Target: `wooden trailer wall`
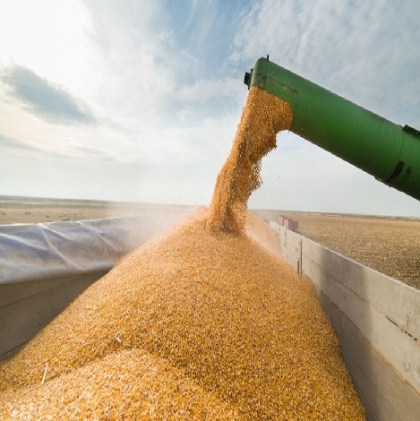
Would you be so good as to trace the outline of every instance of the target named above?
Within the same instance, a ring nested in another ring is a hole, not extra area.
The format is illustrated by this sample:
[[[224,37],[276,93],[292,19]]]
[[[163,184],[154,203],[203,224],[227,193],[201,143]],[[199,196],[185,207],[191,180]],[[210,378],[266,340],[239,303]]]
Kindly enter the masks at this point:
[[[307,281],[313,285],[322,304],[332,323],[341,342],[343,356],[367,411],[369,420],[392,421],[414,421],[420,418],[420,291],[347,258],[275,223],[270,222],[271,226],[278,231],[283,259],[290,265]]]

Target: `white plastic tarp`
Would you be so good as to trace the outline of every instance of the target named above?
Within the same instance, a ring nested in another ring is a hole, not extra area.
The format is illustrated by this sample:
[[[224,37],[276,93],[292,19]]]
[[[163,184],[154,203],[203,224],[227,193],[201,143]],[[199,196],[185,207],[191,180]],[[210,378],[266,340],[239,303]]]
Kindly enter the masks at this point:
[[[151,214],[137,217],[130,217],[80,221],[76,222],[56,222],[36,224],[16,224],[0,226],[0,284],[5,284],[57,277],[110,269],[121,257],[155,236],[166,230],[176,222],[182,215],[178,214],[155,215]]]

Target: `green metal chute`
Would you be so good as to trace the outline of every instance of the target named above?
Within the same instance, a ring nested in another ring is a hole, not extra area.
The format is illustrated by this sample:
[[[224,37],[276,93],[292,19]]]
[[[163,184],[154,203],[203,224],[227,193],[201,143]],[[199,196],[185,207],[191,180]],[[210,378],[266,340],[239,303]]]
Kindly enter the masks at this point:
[[[245,82],[249,87],[257,86],[289,103],[293,111],[293,121],[291,131],[372,175],[384,183],[420,200],[420,132],[408,126],[403,127],[393,123],[311,82],[264,58],[260,58],[250,73],[245,73]]]

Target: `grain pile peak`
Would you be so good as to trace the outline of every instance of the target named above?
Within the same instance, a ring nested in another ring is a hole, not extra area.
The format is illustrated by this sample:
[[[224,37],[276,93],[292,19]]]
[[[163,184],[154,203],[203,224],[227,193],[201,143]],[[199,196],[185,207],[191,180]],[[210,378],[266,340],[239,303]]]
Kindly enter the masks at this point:
[[[248,230],[263,233],[265,248],[245,235],[211,235],[206,230],[207,212],[202,209],[187,222],[161,238],[148,243],[127,256],[111,271],[88,289],[44,329],[18,354],[0,367],[0,419],[108,419],[279,420],[363,420],[364,412],[341,357],[339,342],[329,321],[310,286],[300,280],[293,270],[267,250],[271,241],[264,222],[255,217],[249,218]]]
[[[221,232],[239,234],[244,232],[247,204],[250,194],[261,185],[260,172],[261,159],[269,152],[276,147],[276,135],[279,131],[289,129],[292,123],[293,115],[290,105],[285,101],[256,86],[251,86],[230,154],[218,176],[210,209],[210,213],[207,225],[207,230],[214,233]]]

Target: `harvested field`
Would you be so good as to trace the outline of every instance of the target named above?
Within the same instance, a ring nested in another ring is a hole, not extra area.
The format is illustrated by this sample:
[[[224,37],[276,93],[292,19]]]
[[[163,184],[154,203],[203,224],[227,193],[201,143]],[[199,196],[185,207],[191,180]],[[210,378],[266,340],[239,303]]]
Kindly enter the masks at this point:
[[[299,222],[299,232],[305,236],[327,247],[353,259],[380,272],[399,280],[420,290],[420,221],[407,219],[353,216],[328,215],[297,213],[283,213],[288,215]]]
[[[299,232],[319,243],[374,269],[386,274],[420,290],[420,220],[395,218],[331,215],[327,215],[299,212],[287,212],[279,210],[257,211],[262,217],[276,221],[278,215],[285,215],[299,221]],[[62,200],[57,200],[33,198],[15,198],[0,197],[0,224],[31,223],[65,220],[99,219],[114,216],[134,216],[164,212],[171,210],[191,209],[194,207],[166,205],[114,203],[94,201]]]
[[[127,203],[69,199],[54,199],[23,197],[5,196],[0,196],[0,225],[20,223],[39,223],[61,221],[74,221],[115,217],[138,216],[146,214],[154,214],[171,211],[181,212],[193,210],[196,206],[180,205],[170,205],[139,203]]]

